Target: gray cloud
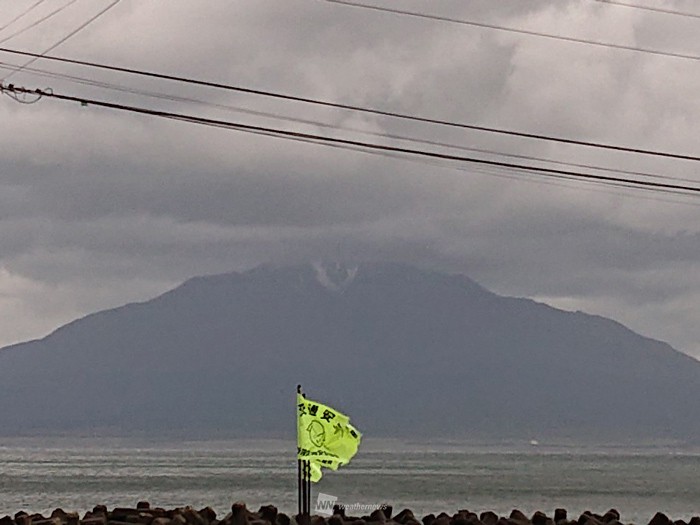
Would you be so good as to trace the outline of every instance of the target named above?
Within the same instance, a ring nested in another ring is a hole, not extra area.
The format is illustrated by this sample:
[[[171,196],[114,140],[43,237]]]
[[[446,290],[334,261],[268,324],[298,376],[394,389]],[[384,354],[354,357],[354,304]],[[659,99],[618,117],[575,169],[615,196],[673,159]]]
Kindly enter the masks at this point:
[[[0,150],[0,344],[40,336],[63,322],[93,310],[153,296],[190,276],[248,268],[258,264],[330,259],[361,260],[400,260],[444,270],[464,272],[499,293],[530,296],[564,307],[610,316],[649,336],[667,340],[688,353],[700,356],[694,312],[700,298],[697,202],[689,198],[550,181],[475,167],[457,170],[449,163],[414,162],[179,123],[48,100],[22,107],[3,97],[0,112],[5,129]],[[700,72],[688,61],[565,43],[371,12],[312,1],[191,3],[173,0],[166,2],[125,2],[63,46],[57,54],[440,118],[651,148],[693,152],[699,108]],[[33,66],[161,92],[376,132],[390,132],[475,147],[696,178],[695,164],[555,145],[325,109],[250,96],[38,62]],[[688,52],[696,31],[691,23],[651,13],[582,1],[492,1],[431,3],[430,12],[570,35]],[[18,84],[201,115],[328,134],[342,133],[308,124],[292,124],[213,107],[153,99],[22,73],[11,80]],[[88,16],[86,6],[77,6],[42,31],[33,31],[7,43],[21,49],[42,49]],[[345,130],[341,135],[371,141],[377,138]],[[405,2],[406,9],[429,10],[423,2]]]

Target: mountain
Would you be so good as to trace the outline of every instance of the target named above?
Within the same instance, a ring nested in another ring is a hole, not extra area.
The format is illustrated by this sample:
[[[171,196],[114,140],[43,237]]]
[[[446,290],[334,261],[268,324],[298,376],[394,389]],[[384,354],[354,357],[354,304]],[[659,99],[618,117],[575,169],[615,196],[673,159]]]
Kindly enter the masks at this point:
[[[352,268],[338,266],[261,267],[245,272],[194,278],[153,300],[95,313],[64,326],[42,339],[0,349],[0,432],[7,434],[59,432],[174,433],[194,436],[220,434],[255,436],[293,432],[293,403],[296,384],[301,382],[309,395],[345,411],[366,434],[417,437],[497,436],[503,438],[592,437],[689,439],[700,434],[700,363],[663,343],[640,336],[612,320],[579,312],[566,312],[526,299],[497,296],[463,275],[449,275],[398,264],[374,263]]]

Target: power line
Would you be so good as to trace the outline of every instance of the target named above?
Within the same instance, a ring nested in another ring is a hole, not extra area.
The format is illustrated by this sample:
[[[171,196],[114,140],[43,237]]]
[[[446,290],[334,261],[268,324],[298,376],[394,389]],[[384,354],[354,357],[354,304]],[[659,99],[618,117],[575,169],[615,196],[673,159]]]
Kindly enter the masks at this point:
[[[60,94],[40,89],[31,90],[11,85],[0,84],[0,91],[6,92],[30,94],[62,100],[76,102],[82,105],[90,105],[208,126],[259,134],[267,134],[274,137],[294,140],[315,141],[320,144],[332,144],[363,148],[368,150],[395,153],[428,158],[467,163],[484,166],[491,166],[536,173],[541,176],[559,179],[571,179],[602,184],[621,184],[627,187],[657,191],[668,191],[681,192],[685,194],[700,195],[700,186],[691,186],[664,182],[646,181],[620,177],[525,165],[499,161],[475,158],[432,151],[407,148],[326,136],[283,129],[258,126],[235,122],[205,118],[186,114],[169,112],[140,107]]]
[[[655,7],[648,6],[613,0],[593,0],[601,3],[612,4],[610,5],[632,8],[666,14],[700,19],[700,14],[699,14]]]
[[[401,15],[471,26],[532,36],[574,43],[591,45],[600,47],[616,49],[696,61],[700,61],[700,55],[686,54],[612,43],[574,37],[570,37],[537,31],[516,28],[468,20],[392,8],[344,0],[324,0],[329,3]]]
[[[674,153],[665,151],[628,147],[604,143],[578,140],[554,136],[489,127],[432,118],[340,103],[330,101],[255,89],[209,81],[198,80],[191,78],[79,60],[40,54],[0,47],[0,52],[23,56],[37,57],[47,60],[154,78],[179,82],[237,92],[297,102],[400,119],[444,126],[545,141],[631,153],[692,161],[700,161],[700,157],[691,155]]]
[[[49,78],[64,79],[76,83],[124,93],[177,102],[183,102],[266,118],[309,125],[326,129],[348,131],[365,135],[426,145],[518,159],[549,163],[559,165],[615,173],[653,178],[666,179],[693,183],[698,180],[675,177],[671,177],[643,171],[628,170],[592,164],[570,162],[530,155],[518,154],[482,148],[469,147],[445,142],[423,139],[390,133],[372,131],[348,126],[340,126],[316,120],[288,116],[275,113],[216,103],[194,98],[173,95],[122,86],[114,83],[104,82],[77,76],[28,67],[24,67],[23,72]],[[16,72],[20,66],[0,62],[0,69]]]
[[[14,23],[22,18],[45,1],[47,0],[38,0],[8,22],[0,27],[0,32],[12,25]]]
[[[0,44],[4,43],[13,38],[37,26],[47,20],[58,14],[77,1],[78,0],[69,0],[67,3],[51,12],[43,17],[42,17],[31,24],[0,40]]]
[[[686,182],[695,183],[697,179],[666,176],[649,172],[623,169],[591,164],[570,162],[536,156],[511,153],[483,148],[470,147],[438,141],[423,139],[390,133],[377,132],[348,126],[340,126],[316,120],[294,117],[268,112],[206,101],[189,97],[178,96],[131,88],[90,79],[33,68],[27,68],[23,71],[46,77],[64,79],[80,84],[98,87],[119,92],[139,95],[157,99],[178,102],[183,102],[266,118],[308,125],[328,129],[353,132],[364,135],[444,148],[480,153],[489,155],[541,162],[564,166],[637,176]],[[0,62],[0,69],[14,71],[19,67]]]
[[[108,11],[118,4],[121,0],[113,0],[111,3],[73,30],[43,51],[40,55],[42,56],[56,48],[81,31]],[[0,82],[6,80],[18,72],[30,65],[41,57],[33,57],[15,71],[0,79]]]

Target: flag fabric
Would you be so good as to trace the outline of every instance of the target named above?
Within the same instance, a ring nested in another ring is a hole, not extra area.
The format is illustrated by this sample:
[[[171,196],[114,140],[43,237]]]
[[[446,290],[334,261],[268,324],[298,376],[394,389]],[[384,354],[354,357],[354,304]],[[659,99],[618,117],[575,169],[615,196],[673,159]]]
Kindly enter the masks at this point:
[[[297,413],[298,459],[310,461],[310,478],[312,482],[320,481],[322,474],[321,467],[337,470],[341,466],[347,464],[357,451],[361,440],[361,433],[351,425],[347,416],[328,406],[305,398],[297,393]]]

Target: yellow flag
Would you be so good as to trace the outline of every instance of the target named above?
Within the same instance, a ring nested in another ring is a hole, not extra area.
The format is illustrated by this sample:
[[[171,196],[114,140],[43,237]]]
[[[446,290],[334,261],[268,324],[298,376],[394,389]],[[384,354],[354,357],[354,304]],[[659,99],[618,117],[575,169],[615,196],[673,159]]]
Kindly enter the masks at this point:
[[[305,398],[297,393],[297,413],[298,459],[310,461],[311,481],[316,482],[320,480],[322,475],[321,467],[329,468],[335,471],[340,466],[348,463],[358,450],[361,438],[360,432],[351,425],[347,416],[328,406]]]

